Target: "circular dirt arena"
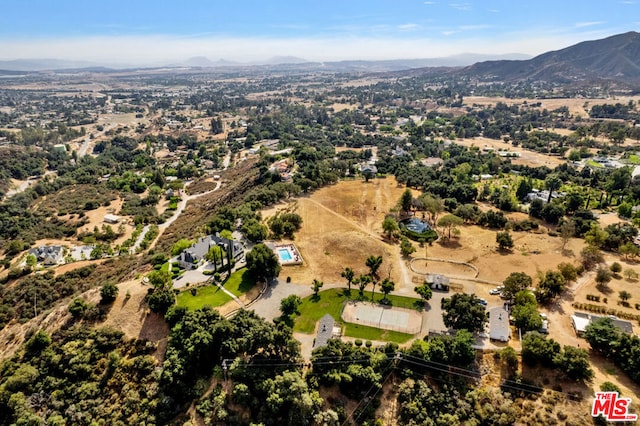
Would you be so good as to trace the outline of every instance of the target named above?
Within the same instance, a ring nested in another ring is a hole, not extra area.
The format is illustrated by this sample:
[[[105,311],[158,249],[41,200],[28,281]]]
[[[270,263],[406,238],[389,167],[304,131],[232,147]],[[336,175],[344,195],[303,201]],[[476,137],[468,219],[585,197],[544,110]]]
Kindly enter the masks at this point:
[[[411,309],[380,305],[369,302],[357,301],[348,301],[345,305],[342,312],[342,319],[347,322],[369,326],[381,329],[397,331],[410,334],[416,334],[420,332],[422,328],[422,315],[417,311]]]
[[[475,278],[478,276],[478,270],[470,264],[453,260],[428,258],[428,260],[423,257],[411,259],[410,266],[412,271],[419,274],[436,273],[451,276]]]

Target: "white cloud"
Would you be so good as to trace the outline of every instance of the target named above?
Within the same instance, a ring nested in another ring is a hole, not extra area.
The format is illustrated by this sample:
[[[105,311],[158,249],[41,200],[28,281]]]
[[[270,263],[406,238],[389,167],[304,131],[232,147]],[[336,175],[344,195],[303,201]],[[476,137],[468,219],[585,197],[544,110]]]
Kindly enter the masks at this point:
[[[595,26],[600,25],[606,23],[605,21],[589,21],[585,22],[579,22],[574,24],[575,27],[577,28],[581,28]]]
[[[469,3],[450,3],[449,6],[455,9],[462,11],[467,11],[471,10],[471,4]]]
[[[424,4],[427,5],[433,5],[437,4],[436,2],[432,1],[425,1]]]
[[[402,31],[409,31],[418,29],[420,27],[418,24],[412,23],[406,23],[408,24],[403,24],[398,26],[398,29]]]

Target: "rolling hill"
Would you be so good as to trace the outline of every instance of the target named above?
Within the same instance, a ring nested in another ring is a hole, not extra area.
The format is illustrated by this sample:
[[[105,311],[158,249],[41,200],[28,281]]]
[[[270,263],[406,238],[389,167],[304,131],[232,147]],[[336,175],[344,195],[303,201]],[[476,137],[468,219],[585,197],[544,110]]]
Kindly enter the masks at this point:
[[[484,80],[496,80],[507,81],[528,80],[554,82],[565,84],[574,82],[602,80],[610,80],[628,83],[640,83],[640,33],[632,31],[603,39],[583,42],[560,50],[547,52],[528,60],[508,60],[480,62],[460,70],[460,74]]]

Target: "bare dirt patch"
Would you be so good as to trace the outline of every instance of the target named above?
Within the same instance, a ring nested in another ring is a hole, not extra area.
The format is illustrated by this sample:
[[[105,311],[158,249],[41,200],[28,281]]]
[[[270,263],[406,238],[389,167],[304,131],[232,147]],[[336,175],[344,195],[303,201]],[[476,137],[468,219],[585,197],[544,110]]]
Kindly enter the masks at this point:
[[[514,147],[509,143],[499,140],[491,139],[483,137],[457,139],[453,142],[468,147],[476,147],[481,149],[487,147],[497,151],[500,150],[520,153],[520,157],[512,158],[511,160],[513,164],[526,165],[532,167],[545,166],[553,168],[566,162],[564,158],[556,156],[550,156],[525,149],[521,147]]]
[[[157,345],[157,349],[155,353],[156,358],[161,359],[164,353],[166,347],[169,330],[168,326],[162,317],[149,311],[144,299],[147,294],[149,287],[144,285],[138,280],[132,280],[118,284],[119,292],[117,297],[112,305],[107,317],[102,325],[107,326],[111,326],[124,332],[128,338],[149,340]]]

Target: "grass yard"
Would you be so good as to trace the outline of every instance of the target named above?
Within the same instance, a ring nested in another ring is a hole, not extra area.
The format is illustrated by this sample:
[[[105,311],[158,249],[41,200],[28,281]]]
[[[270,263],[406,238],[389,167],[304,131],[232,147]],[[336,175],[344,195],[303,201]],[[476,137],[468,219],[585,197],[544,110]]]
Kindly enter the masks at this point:
[[[212,307],[216,307],[221,306],[233,299],[214,284],[197,288],[197,292],[195,296],[191,294],[191,290],[189,288],[177,295],[177,305],[185,307],[190,310],[196,310],[205,306],[205,305],[209,305]]]
[[[313,333],[318,320],[326,314],[331,314],[336,320],[345,323],[344,336],[370,340],[387,341],[399,343],[404,343],[411,339],[413,335],[405,333],[375,328],[341,321],[341,313],[344,301],[358,298],[358,291],[352,289],[350,298],[344,295],[344,289],[330,289],[319,293],[319,297],[316,301],[312,296],[304,298],[298,310],[300,315],[295,318],[294,331],[309,334]],[[422,306],[420,299],[390,295],[388,297],[393,306],[417,309]],[[374,297],[376,302],[383,298],[383,294],[375,292]],[[365,297],[369,300],[371,293],[365,290]]]
[[[635,154],[631,154],[628,159],[628,162],[633,165],[640,165],[640,158],[639,156]]]
[[[246,268],[243,268],[231,274],[231,276],[226,280],[224,284],[224,288],[233,294],[238,297],[247,292],[251,290],[255,286],[255,281],[250,275]]]

